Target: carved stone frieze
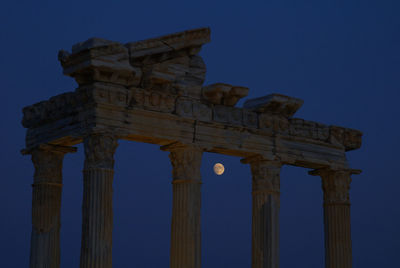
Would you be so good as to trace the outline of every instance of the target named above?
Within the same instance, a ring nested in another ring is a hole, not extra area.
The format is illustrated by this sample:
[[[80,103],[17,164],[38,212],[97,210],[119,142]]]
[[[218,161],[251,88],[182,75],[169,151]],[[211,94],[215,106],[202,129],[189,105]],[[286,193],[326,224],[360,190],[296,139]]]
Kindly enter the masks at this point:
[[[289,133],[289,134],[293,136],[309,138],[321,141],[327,141],[329,137],[329,126],[322,124],[314,122],[296,118],[289,119],[290,124]]]
[[[177,100],[176,107],[176,114],[183,117],[187,117],[191,118],[193,115],[193,103],[190,99],[186,98],[180,98]]]
[[[256,112],[253,112],[246,109],[243,109],[243,125],[247,127],[254,128],[258,128],[258,116]]]
[[[229,123],[233,124],[234,125],[242,125],[243,123],[243,109],[237,108],[233,108],[229,114]]]
[[[213,110],[213,120],[217,122],[233,125],[236,125],[241,126],[243,123],[243,109],[221,105],[214,105]]]
[[[200,170],[203,150],[197,146],[189,145],[178,143],[173,143],[173,144],[161,147],[161,150],[168,151],[170,152],[169,157],[171,161],[173,169],[172,170],[173,180],[189,180],[200,181],[201,177]]]
[[[193,105],[193,117],[198,120],[209,122],[212,120],[212,109],[209,105],[198,102],[194,102]]]
[[[207,104],[195,99],[187,97],[180,97],[155,90],[154,91],[133,87],[128,89],[124,87],[105,83],[93,83],[95,84],[80,87],[77,91],[63,94],[53,97],[48,101],[44,101],[24,108],[23,126],[32,128],[69,117],[80,116],[75,120],[85,120],[82,112],[86,109],[92,109],[94,103],[111,105],[110,108],[117,107],[124,109],[135,107],[147,110],[169,113],[174,113],[182,117],[209,122],[223,123],[228,125],[269,130],[276,133],[319,141],[338,146],[343,146],[346,151],[360,148],[362,132],[356,130],[333,126],[328,126],[318,123],[295,118],[286,119],[286,117],[265,113],[258,113],[247,109],[218,105]]]
[[[88,97],[88,102],[106,104],[122,107],[126,107],[128,105],[129,97],[129,91],[126,87],[112,85],[110,84],[96,83],[85,87],[79,88],[79,91],[84,91]]]
[[[282,116],[279,116],[263,113],[259,115],[259,128],[262,129],[269,129],[277,133],[283,134],[287,134],[289,130],[289,123],[287,118]]]
[[[24,107],[23,112],[23,118],[22,122],[23,126],[29,128],[57,120],[70,114],[77,113],[79,112],[79,109],[86,100],[85,96],[82,94],[78,94],[74,92],[68,92],[52,97],[48,101],[44,101],[34,104],[30,106]]]
[[[187,118],[190,118],[202,121],[211,122],[212,120],[212,108],[209,104],[205,104],[194,100],[189,98],[179,97],[176,103],[176,109],[175,113],[180,116]]]
[[[118,145],[117,139],[114,136],[105,134],[92,134],[85,138],[84,140],[85,162],[84,166],[86,171],[87,170],[99,168],[106,169],[113,169],[114,163],[114,154]]]
[[[144,90],[140,88],[131,88],[130,91],[131,98],[129,102],[130,106],[139,107],[149,110],[164,112],[170,113],[174,111],[175,109],[176,96],[167,94],[159,91],[152,91]]]

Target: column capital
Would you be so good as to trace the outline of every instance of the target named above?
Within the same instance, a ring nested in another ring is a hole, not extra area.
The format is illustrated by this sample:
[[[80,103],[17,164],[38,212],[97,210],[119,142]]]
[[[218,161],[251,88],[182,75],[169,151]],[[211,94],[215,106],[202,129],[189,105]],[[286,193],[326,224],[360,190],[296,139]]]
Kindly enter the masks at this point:
[[[173,167],[172,171],[173,177],[173,183],[188,182],[200,182],[201,180],[200,168],[201,164],[203,149],[196,145],[186,144],[176,142],[171,144],[161,147],[161,150],[170,152],[169,157],[171,161]]]
[[[351,181],[351,174],[360,174],[362,170],[348,169],[337,169],[323,168],[315,170],[309,172],[310,175],[316,176],[320,176],[322,180],[322,186],[324,193],[324,204],[327,205],[338,205],[336,204],[350,205],[350,200],[349,193]]]
[[[84,139],[85,162],[84,166],[85,170],[96,168],[113,169],[114,165],[114,154],[118,145],[117,139],[114,135],[108,134],[91,134]]]
[[[35,168],[34,178],[35,178],[33,186],[42,183],[51,185],[60,186],[62,185],[58,182],[62,176],[62,166],[64,155],[67,153],[76,152],[77,148],[73,147],[57,145],[47,144],[42,144],[38,146],[33,148],[21,150],[21,153],[24,155],[30,154],[31,156],[32,162]]]
[[[249,157],[241,160],[241,162],[246,164],[250,164],[252,175],[252,179],[253,181],[252,186],[253,190],[253,194],[262,193],[280,193],[280,173],[282,162],[277,160],[268,160],[261,156],[258,155],[256,156]]]

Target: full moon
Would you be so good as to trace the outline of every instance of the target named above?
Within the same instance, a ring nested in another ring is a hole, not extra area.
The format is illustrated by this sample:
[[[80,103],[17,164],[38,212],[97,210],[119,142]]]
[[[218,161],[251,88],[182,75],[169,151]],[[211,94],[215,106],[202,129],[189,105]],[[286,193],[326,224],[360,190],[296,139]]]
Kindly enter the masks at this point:
[[[220,175],[222,175],[223,174],[225,170],[224,165],[220,163],[216,163],[213,168],[213,169],[215,173],[215,174]]]

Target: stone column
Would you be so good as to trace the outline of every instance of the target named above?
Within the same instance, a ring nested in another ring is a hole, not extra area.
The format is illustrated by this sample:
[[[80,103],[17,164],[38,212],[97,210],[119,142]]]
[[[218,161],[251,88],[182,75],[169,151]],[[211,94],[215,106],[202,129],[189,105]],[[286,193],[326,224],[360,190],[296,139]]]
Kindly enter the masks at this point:
[[[260,157],[247,158],[242,160],[243,163],[249,163],[251,167],[252,177],[252,201],[253,205],[252,212],[252,268],[279,268],[279,220],[280,198],[280,175],[281,163],[277,161],[272,161],[266,160]]]
[[[52,268],[58,268],[60,265],[60,227],[61,225],[60,218],[62,183],[62,166],[64,154],[68,152],[75,152],[76,148],[43,144],[37,148],[30,151],[23,151],[22,154],[31,154],[33,163],[35,168],[32,200],[32,226],[31,241],[30,264],[30,268],[41,268],[45,267]]]
[[[350,205],[349,194],[351,179],[350,175],[361,173],[357,170],[339,170],[321,169],[310,172],[311,175],[319,175],[322,179],[322,186],[324,194],[324,222],[325,244],[325,268],[352,268],[352,252],[351,237],[350,214]]]
[[[172,172],[173,178],[173,200],[171,230],[170,263],[171,268],[201,268],[201,235],[200,220],[201,198],[201,179],[200,170],[202,155],[202,150],[196,147],[176,143],[160,148],[163,150],[170,151],[170,158],[173,168]]]
[[[112,187],[113,180],[114,154],[118,144],[116,138],[112,136],[95,134],[88,136],[84,141],[85,157],[84,172],[83,170],[84,180],[82,214],[82,234],[80,264],[80,268],[112,268],[112,236],[113,220],[112,197],[113,190]]]

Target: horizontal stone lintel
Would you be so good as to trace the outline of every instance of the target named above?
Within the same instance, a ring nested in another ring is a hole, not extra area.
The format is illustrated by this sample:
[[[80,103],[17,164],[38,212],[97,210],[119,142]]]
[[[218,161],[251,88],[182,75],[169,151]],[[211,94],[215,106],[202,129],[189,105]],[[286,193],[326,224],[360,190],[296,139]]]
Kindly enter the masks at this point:
[[[182,117],[174,114],[147,110],[135,107],[127,108],[98,102],[95,106],[87,106],[86,110],[78,114],[66,117],[53,122],[28,129],[26,142],[28,149],[46,143],[70,146],[81,142],[83,137],[91,133],[111,132],[121,139],[164,145],[177,141],[185,143],[195,143],[207,151],[242,157],[248,157],[254,155],[261,155],[267,159],[279,159],[287,164],[311,168],[319,168],[335,166],[342,167],[347,167],[344,147],[303,137],[298,137],[276,133],[271,129],[261,129],[241,126],[229,125],[218,122],[208,122],[195,119]]]
[[[297,118],[288,118],[284,115],[261,113],[242,108],[204,103],[196,99],[174,95],[159,91],[152,91],[134,87],[125,87],[108,84],[98,83],[93,86],[83,87],[74,92],[65,93],[27,107],[23,109],[24,117],[22,122],[25,127],[33,129],[53,123],[57,125],[66,118],[72,117],[83,125],[85,121],[86,111],[92,107],[100,105],[108,106],[110,111],[117,110],[128,112],[132,109],[157,112],[157,116],[168,115],[177,115],[182,119],[190,119],[213,124],[221,123],[224,125],[242,128],[250,130],[262,130],[267,133],[295,138],[299,137],[314,142],[341,147],[346,151],[357,149],[361,146],[361,132],[357,130],[335,126],[330,126]],[[124,117],[119,118],[115,116],[115,121]],[[97,117],[93,113],[91,117]]]

